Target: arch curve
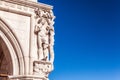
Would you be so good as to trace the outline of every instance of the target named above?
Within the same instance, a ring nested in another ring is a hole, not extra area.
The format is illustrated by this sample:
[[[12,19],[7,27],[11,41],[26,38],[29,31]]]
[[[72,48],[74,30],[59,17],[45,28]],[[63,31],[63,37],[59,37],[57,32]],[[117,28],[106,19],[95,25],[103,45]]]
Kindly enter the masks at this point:
[[[9,54],[11,58],[12,68],[13,66],[12,70],[13,68],[12,75],[23,75],[25,70],[24,71],[25,65],[25,63],[22,49],[17,38],[16,37],[16,36],[12,30],[10,26],[4,19],[0,17],[0,37],[4,42],[9,51],[10,54]]]

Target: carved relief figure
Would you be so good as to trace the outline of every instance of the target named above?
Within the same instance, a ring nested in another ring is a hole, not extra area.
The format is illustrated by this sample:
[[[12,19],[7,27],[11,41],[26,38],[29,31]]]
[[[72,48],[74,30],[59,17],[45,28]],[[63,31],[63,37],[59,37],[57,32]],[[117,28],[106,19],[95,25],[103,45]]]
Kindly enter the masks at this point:
[[[52,12],[53,11],[49,11],[40,9],[36,9],[35,11],[36,15],[36,19],[35,32],[37,36],[37,40],[38,50],[38,59],[41,60],[46,61],[50,61],[52,64],[54,60],[54,52],[53,48],[54,42],[54,27],[53,26],[54,22],[53,19],[54,21],[54,16]]]

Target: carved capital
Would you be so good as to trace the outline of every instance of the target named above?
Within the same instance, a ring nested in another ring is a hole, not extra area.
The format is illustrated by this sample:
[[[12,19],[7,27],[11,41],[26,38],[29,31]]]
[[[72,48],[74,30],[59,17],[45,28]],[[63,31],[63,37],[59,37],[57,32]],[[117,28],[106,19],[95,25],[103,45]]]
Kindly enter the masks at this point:
[[[48,78],[49,73],[53,70],[53,64],[50,63],[52,62],[40,61],[34,61],[33,66],[33,74],[36,75],[41,75],[43,77]]]

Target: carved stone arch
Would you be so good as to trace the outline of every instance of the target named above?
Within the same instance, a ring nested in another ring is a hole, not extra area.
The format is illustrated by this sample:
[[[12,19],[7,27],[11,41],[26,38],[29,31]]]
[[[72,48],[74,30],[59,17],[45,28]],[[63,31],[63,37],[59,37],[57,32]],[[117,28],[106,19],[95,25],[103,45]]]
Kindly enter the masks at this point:
[[[11,65],[12,69],[11,67],[12,70],[11,75],[24,75],[25,71],[24,73],[25,69],[25,63],[22,50],[17,38],[16,37],[14,33],[6,21],[0,17],[0,38],[3,43],[0,44],[2,45],[6,45],[2,47],[4,48],[2,49],[6,49],[7,48],[9,54],[5,54],[5,56],[11,56],[9,57],[11,60]]]

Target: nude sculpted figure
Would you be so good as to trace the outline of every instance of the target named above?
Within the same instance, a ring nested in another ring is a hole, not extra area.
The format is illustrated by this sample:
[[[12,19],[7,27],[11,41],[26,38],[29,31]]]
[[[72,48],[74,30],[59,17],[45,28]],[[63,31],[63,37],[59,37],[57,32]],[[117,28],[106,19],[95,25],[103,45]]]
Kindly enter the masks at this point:
[[[54,26],[53,28],[54,20],[53,22],[54,18],[52,11],[47,11],[38,9],[35,11],[36,15],[36,22],[37,22],[35,26],[35,32],[37,36],[37,40],[38,52],[38,60],[49,61],[52,63],[53,63],[54,59],[54,52],[53,48],[54,42]]]

